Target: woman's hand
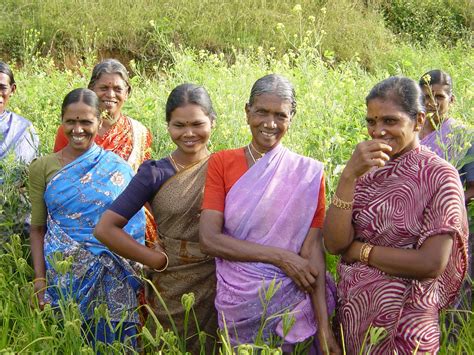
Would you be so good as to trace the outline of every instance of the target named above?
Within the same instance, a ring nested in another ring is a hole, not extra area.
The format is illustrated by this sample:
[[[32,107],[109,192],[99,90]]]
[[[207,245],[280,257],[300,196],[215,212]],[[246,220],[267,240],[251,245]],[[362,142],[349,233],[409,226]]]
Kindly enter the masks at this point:
[[[46,280],[43,278],[39,278],[34,280],[34,294],[37,298],[38,300],[38,304],[40,309],[43,310],[44,308],[45,303],[44,298],[46,287]]]
[[[292,252],[288,251],[284,253],[283,257],[276,266],[280,268],[287,275],[292,279],[301,290],[311,293],[315,290],[316,286],[316,280],[319,274],[316,268],[309,260],[302,257]]]
[[[374,167],[383,167],[390,158],[388,154],[392,149],[391,147],[382,140],[378,139],[371,140],[362,142],[357,145],[353,153],[344,170],[344,174],[349,177],[354,179],[354,180],[366,173]]]
[[[350,264],[354,263],[355,262],[360,261],[360,255],[361,249],[364,243],[360,242],[361,241],[354,240],[350,245],[346,251],[342,254],[342,259],[345,263]]]
[[[340,354],[342,353],[337,341],[332,331],[329,327],[319,327],[317,333],[317,335],[321,351],[325,354]]]

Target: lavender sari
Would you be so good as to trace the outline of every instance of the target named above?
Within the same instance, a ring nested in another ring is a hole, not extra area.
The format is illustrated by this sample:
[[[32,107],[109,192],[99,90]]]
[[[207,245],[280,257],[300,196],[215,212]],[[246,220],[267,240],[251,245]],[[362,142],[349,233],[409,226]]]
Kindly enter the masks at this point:
[[[323,169],[322,164],[312,159],[298,155],[279,145],[265,155],[238,180],[226,196],[224,218],[224,233],[237,239],[280,248],[299,253],[310,227],[316,209]],[[232,344],[253,342],[261,324],[263,310],[262,301],[264,289],[268,289],[273,279],[279,287],[270,301],[265,315],[267,319],[263,333],[263,340],[267,340],[271,335],[278,335],[290,344],[300,342],[315,334],[317,328],[310,298],[307,294],[299,290],[294,282],[280,269],[270,264],[255,262],[236,262],[216,258],[217,285],[216,308],[218,312],[220,329],[228,328]],[[295,323],[288,334],[283,334],[282,316],[270,317],[286,311],[290,312],[295,319]],[[334,295],[327,289],[330,313],[334,308]]]

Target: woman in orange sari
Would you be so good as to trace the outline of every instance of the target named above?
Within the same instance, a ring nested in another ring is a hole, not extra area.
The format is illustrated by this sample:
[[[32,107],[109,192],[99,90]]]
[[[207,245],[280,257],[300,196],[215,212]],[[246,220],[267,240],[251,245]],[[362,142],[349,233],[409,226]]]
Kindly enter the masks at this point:
[[[99,98],[100,109],[103,117],[102,126],[95,139],[95,143],[105,150],[114,152],[130,164],[135,173],[142,162],[151,158],[151,149],[152,137],[150,131],[138,121],[127,116],[122,113],[122,107],[131,92],[131,88],[128,73],[122,63],[115,59],[105,59],[94,67],[88,88],[95,92]],[[146,208],[147,226],[146,239],[148,243],[154,243],[156,239],[156,226],[152,214]],[[69,143],[62,126],[59,126],[55,142],[54,152],[58,152]]]

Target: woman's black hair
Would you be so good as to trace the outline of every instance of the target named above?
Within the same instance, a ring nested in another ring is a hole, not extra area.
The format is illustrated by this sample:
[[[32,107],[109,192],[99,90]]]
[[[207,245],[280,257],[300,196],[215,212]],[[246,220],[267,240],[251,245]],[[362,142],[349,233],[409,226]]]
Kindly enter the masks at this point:
[[[88,106],[94,108],[96,111],[96,117],[100,120],[99,100],[95,92],[89,89],[83,88],[77,88],[68,93],[65,97],[62,104],[61,111],[61,117],[63,117],[68,106],[75,103],[82,102]]]
[[[9,77],[10,81],[10,85],[16,84],[15,83],[15,81],[13,73],[9,65],[2,61],[0,61],[0,73],[6,74]]]
[[[198,105],[210,119],[212,123],[217,117],[217,116],[214,110],[210,96],[204,87],[189,83],[184,83],[174,88],[169,95],[166,104],[166,122],[170,122],[172,113],[176,108],[183,107],[188,104]]]
[[[248,103],[249,107],[253,105],[255,97],[264,94],[271,94],[276,95],[282,99],[290,102],[291,106],[291,111],[290,113],[292,117],[296,112],[297,103],[296,102],[296,96],[294,88],[290,81],[286,78],[280,75],[276,74],[269,74],[259,79],[253,84],[250,95]]]
[[[440,84],[447,87],[447,92],[450,96],[452,94],[452,90],[453,86],[452,79],[449,74],[445,72],[438,69],[433,70],[426,72],[428,73],[423,74],[419,81],[419,86],[422,88],[427,85],[431,86],[432,85]]]
[[[394,102],[404,112],[409,115],[411,119],[416,120],[417,116],[419,112],[425,112],[423,96],[422,92],[418,84],[413,80],[405,77],[397,76],[392,76],[380,82],[373,87],[366,98],[366,106],[371,100],[376,99],[385,100]]]

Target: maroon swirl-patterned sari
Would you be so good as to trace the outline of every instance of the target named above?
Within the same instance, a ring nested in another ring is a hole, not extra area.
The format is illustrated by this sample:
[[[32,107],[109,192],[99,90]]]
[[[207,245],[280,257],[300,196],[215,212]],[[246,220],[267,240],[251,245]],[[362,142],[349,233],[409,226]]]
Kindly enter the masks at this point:
[[[462,189],[456,169],[424,147],[418,147],[389,163],[385,167],[372,171],[359,179],[355,192],[353,214],[353,224],[357,239],[374,245],[410,249],[420,248],[425,240],[433,235],[448,234],[453,236],[453,247],[447,267],[439,277],[422,281],[391,276],[377,269],[358,262],[349,265],[343,262],[339,263],[338,306],[337,317],[343,328],[347,354],[358,354],[363,346],[364,337],[369,327],[384,327],[388,335],[371,350],[372,354],[411,354],[417,348],[420,353],[436,353],[439,348],[439,311],[449,305],[457,295],[467,267],[467,243],[468,229]]]

